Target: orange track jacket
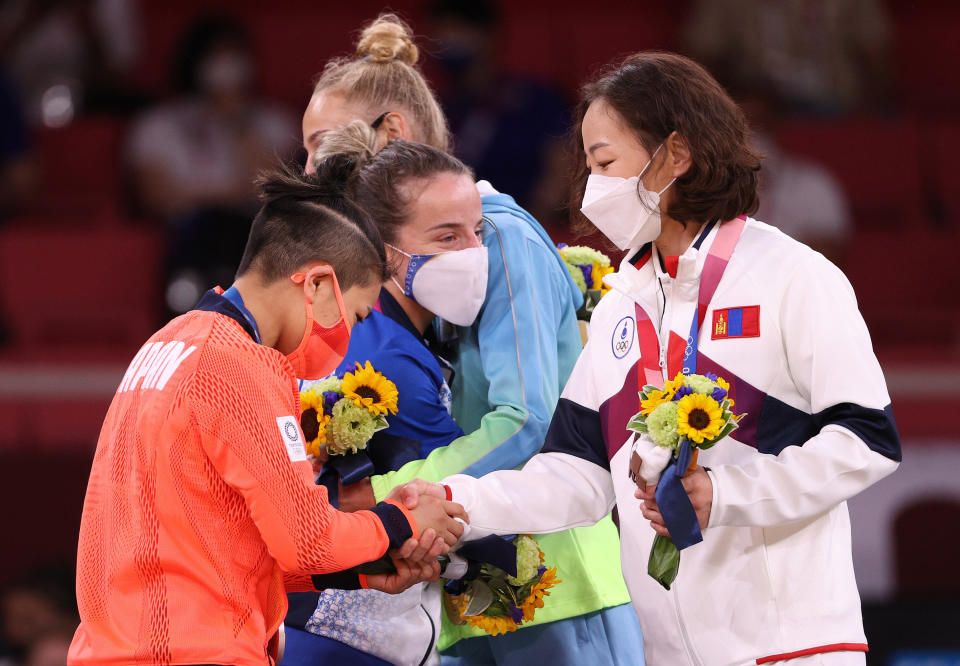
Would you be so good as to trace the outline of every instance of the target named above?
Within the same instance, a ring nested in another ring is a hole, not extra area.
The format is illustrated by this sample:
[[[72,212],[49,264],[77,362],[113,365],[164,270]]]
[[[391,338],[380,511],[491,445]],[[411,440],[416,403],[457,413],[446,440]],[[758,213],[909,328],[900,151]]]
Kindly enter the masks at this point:
[[[220,303],[213,311],[195,310],[172,321],[147,342],[131,363],[114,397],[100,435],[84,502],[78,552],[77,594],[81,621],[70,648],[69,664],[206,664],[267,665],[267,641],[281,623],[287,608],[286,592],[314,589],[322,584],[310,575],[338,571],[376,559],[417,532],[413,517],[396,503],[381,504],[370,511],[343,514],[329,506],[325,487],[314,484],[299,425],[300,404],[292,368],[280,352],[253,342],[241,320]],[[210,292],[202,303],[223,298]]]

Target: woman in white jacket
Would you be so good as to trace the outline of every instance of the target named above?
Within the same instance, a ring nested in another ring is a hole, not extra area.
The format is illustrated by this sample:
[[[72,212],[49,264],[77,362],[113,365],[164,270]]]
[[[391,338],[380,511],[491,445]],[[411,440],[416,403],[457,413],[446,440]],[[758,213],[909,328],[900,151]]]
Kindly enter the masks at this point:
[[[627,254],[592,318],[589,340],[563,393],[542,450],[520,471],[498,471],[478,479],[458,475],[447,479],[448,492],[469,511],[473,536],[489,533],[544,533],[592,523],[616,505],[621,529],[623,573],[642,626],[648,665],[796,663],[863,664],[867,647],[852,564],[847,499],[896,469],[900,459],[900,445],[883,377],[852,290],[844,275],[821,255],[747,215],[756,210],[759,157],[748,148],[746,123],[739,109],[703,68],[682,56],[640,52],[585,87],[578,111],[577,139],[584,151],[573,196],[577,209]],[[739,430],[700,456],[701,465],[683,482],[703,531],[703,541],[684,550],[678,577],[668,592],[647,575],[647,558],[656,532],[667,533],[650,488],[638,489],[629,475],[634,442],[625,427],[638,408],[637,388],[692,369],[728,379],[738,412],[747,412]]]

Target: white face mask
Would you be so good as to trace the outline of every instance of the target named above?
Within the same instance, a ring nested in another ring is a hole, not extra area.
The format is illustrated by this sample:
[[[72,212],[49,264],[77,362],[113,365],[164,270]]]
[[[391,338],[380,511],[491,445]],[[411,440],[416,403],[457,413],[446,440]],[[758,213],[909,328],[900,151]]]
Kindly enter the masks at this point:
[[[250,60],[245,56],[238,53],[224,52],[210,57],[201,65],[198,78],[201,85],[206,92],[215,93],[228,92],[245,89],[251,81],[253,70]]]
[[[409,261],[403,285],[391,278],[404,294],[425,308],[448,322],[462,326],[470,326],[475,320],[485,299],[488,276],[488,256],[486,247],[482,247],[432,254],[409,254],[400,249],[388,244],[394,250],[408,257]]]
[[[661,144],[638,175],[628,179],[591,174],[587,180],[581,211],[603,234],[621,250],[634,248],[656,239],[660,235],[661,223],[659,204],[661,195],[676,179],[672,179],[661,191],[655,192],[646,189],[643,184],[642,177],[661,148]]]

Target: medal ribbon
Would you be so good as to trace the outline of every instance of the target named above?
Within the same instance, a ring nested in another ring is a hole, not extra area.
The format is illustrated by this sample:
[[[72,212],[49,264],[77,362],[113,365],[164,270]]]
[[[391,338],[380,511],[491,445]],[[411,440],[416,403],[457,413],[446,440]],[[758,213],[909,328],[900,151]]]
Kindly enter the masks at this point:
[[[670,462],[662,474],[656,490],[656,501],[675,545],[680,551],[703,540],[695,511],[681,481],[689,466],[693,450],[691,444],[686,438],[682,438],[678,457]],[[699,335],[710,302],[716,291],[745,225],[745,217],[739,217],[721,224],[716,236],[710,247],[700,278],[697,307],[695,308],[683,358],[682,374],[696,374]],[[639,391],[647,383],[661,388],[664,384],[663,370],[660,366],[660,351],[659,338],[651,319],[639,305],[635,305],[638,343],[640,347],[642,372],[638,372]],[[712,222],[702,231],[693,246],[698,249],[712,229]],[[643,250],[647,255],[638,262],[638,268],[652,257],[652,246]],[[668,375],[673,376],[676,369],[668,367]]]

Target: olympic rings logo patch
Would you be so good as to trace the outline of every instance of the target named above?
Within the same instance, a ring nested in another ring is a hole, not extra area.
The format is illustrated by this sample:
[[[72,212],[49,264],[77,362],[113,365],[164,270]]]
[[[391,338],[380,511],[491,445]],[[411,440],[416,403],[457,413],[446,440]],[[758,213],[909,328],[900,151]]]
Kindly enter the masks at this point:
[[[629,316],[625,316],[619,321],[614,329],[611,340],[611,346],[612,352],[615,358],[620,359],[624,358],[632,348],[636,337],[636,326],[633,317]]]

